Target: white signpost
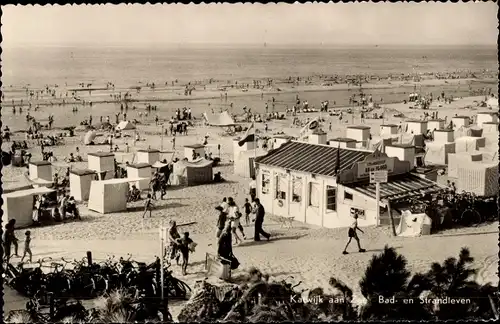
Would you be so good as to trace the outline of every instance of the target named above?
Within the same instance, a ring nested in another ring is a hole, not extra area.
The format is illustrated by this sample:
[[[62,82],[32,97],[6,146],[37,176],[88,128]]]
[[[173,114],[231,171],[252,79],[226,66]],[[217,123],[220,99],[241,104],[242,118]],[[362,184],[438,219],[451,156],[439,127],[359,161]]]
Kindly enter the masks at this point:
[[[160,277],[161,283],[160,287],[161,291],[161,297],[162,303],[164,300],[164,260],[165,256],[164,255],[166,242],[168,237],[168,228],[163,226],[163,222],[162,220],[159,230],[160,244],[161,248],[160,253]]]
[[[370,172],[370,183],[375,183],[376,185],[376,209],[377,225],[380,225],[380,209],[379,205],[380,201],[380,183],[385,183],[387,182],[388,174],[387,170],[383,170],[381,171],[374,171]]]

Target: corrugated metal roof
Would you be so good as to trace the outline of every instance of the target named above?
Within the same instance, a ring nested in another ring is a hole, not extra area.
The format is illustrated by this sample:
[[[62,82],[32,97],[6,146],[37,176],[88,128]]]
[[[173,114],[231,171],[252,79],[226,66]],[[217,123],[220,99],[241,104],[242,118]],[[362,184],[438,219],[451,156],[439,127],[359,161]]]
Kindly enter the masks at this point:
[[[266,156],[256,158],[256,163],[283,168],[288,170],[292,170],[328,176],[335,176],[335,171],[338,148],[329,146],[312,144],[292,141],[284,144],[278,148],[269,152]],[[367,156],[371,154],[370,152],[342,149],[341,147],[340,152],[340,170],[345,170],[351,168],[353,163],[361,161]]]
[[[393,177],[389,177],[388,182],[380,184],[380,198],[393,200],[408,197],[417,194],[424,194],[438,191],[442,189],[436,182],[411,174],[406,174]],[[364,183],[358,184],[354,183],[346,185],[346,186],[356,191],[371,197],[376,198],[376,185]]]

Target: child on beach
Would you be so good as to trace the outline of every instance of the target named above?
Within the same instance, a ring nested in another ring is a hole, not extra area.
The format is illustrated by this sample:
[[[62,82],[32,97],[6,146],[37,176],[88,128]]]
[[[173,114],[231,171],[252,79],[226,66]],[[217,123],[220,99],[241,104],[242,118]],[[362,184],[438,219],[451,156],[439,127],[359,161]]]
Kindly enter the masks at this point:
[[[185,275],[187,274],[187,269],[189,258],[189,253],[194,247],[194,243],[190,237],[189,236],[189,232],[185,232],[183,238],[181,238],[177,240],[178,244],[178,248],[180,251],[183,258],[182,264],[181,269],[182,267],[182,274]]]
[[[353,238],[356,240],[359,250],[359,252],[365,252],[366,250],[361,248],[360,241],[356,231],[358,230],[363,233],[364,233],[358,226],[358,215],[354,215],[354,221],[350,228],[348,229],[348,233],[349,239],[346,246],[345,247],[344,251],[341,253],[346,254],[348,254],[347,249]]]
[[[21,260],[22,263],[27,254],[29,255],[29,261],[31,264],[32,260],[32,254],[30,245],[31,239],[31,233],[29,230],[25,232],[26,240],[25,238],[24,251]]]
[[[250,214],[252,211],[252,207],[248,199],[249,198],[245,198],[245,202],[243,206],[245,211],[245,220],[247,227],[250,223]]]
[[[145,204],[145,208],[143,216],[143,219],[149,210],[149,216],[151,219],[152,215],[152,209],[154,206],[152,202],[152,199],[151,194],[148,194],[147,197]]]

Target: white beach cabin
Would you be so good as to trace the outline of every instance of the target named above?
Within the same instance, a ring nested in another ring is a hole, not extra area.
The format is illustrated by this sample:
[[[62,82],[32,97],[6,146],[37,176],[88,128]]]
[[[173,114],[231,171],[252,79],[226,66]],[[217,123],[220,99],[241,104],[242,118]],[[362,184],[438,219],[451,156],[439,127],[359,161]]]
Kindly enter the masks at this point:
[[[349,138],[337,137],[339,138],[335,138],[328,141],[328,145],[333,147],[348,148],[355,149],[356,147],[357,142],[355,139]]]
[[[418,135],[426,134],[428,127],[427,121],[421,120],[407,120],[406,123],[405,132],[409,134]]]
[[[115,168],[114,160],[116,156],[112,153],[108,152],[94,152],[92,153],[88,153],[88,169],[96,171],[99,176],[99,180],[105,180],[114,178]]]
[[[54,192],[55,190],[44,187],[22,190],[12,192],[2,195],[3,202],[2,209],[3,213],[2,222],[3,227],[10,219],[16,219],[16,227],[25,227],[33,224],[33,218],[34,196],[46,194]]]
[[[137,163],[135,164],[131,164],[127,165],[127,178],[131,179],[135,179],[139,178],[144,179],[134,183],[139,190],[145,190],[149,189],[149,184],[151,180],[153,170],[151,165],[146,163]]]
[[[470,120],[468,116],[454,116],[456,117],[452,117],[453,128],[456,130],[457,130],[463,127],[468,127],[470,124]]]
[[[447,173],[448,177],[453,178],[458,178],[458,168],[461,164],[471,162],[479,162],[483,160],[483,153],[476,151],[472,152],[450,153],[448,155],[448,166]]]
[[[441,119],[432,119],[427,121],[427,129],[431,130],[431,131],[444,129],[445,127],[445,121]]]
[[[92,181],[97,180],[98,176],[94,170],[86,169],[80,169],[82,170],[75,169],[71,169],[69,178],[70,182],[70,195],[74,197],[76,201],[86,201],[89,199],[91,184]]]
[[[188,159],[188,161],[193,161],[193,153],[196,153],[198,156],[197,160],[200,158],[204,158],[205,156],[205,146],[201,144],[195,144],[191,145],[188,145],[184,146],[184,157]]]
[[[433,141],[436,143],[450,143],[454,142],[454,131],[450,129],[438,129],[440,130],[435,130],[433,133]]]
[[[346,129],[346,136],[344,137],[348,138],[353,139],[357,141],[357,147],[365,147],[367,144],[370,137],[370,127],[368,126],[358,125],[354,125],[352,126],[348,126]]]
[[[398,134],[398,128],[399,126],[395,124],[383,124],[381,125],[380,126],[380,136],[383,137],[390,137]]]
[[[130,179],[126,178],[124,179],[113,179],[98,181],[92,181],[88,205],[88,209],[104,214],[125,211],[127,210],[127,200],[130,184],[132,182],[136,182],[143,179]]]
[[[480,127],[482,128],[484,123],[488,122],[489,123],[497,123],[498,121],[498,112],[478,112],[477,115],[476,124]]]
[[[146,163],[152,165],[156,162],[161,160],[160,159],[160,151],[156,149],[139,149],[136,154],[137,158],[137,160],[136,158],[137,163]]]
[[[458,191],[464,191],[473,193],[479,196],[492,197],[498,195],[499,190],[498,177],[498,163],[476,162],[463,162],[458,167],[458,179],[456,183]]]
[[[30,161],[29,164],[29,177],[31,180],[35,180],[39,179],[47,181],[52,182],[52,165],[50,162],[46,161]]]

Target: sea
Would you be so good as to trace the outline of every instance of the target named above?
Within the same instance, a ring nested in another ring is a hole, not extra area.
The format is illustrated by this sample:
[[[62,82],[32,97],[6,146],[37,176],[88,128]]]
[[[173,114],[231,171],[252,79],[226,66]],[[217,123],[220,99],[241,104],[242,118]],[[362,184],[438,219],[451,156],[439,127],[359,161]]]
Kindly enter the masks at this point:
[[[1,55],[2,63],[2,88],[5,92],[5,101],[7,105],[12,100],[27,99],[23,86],[35,89],[50,85],[77,87],[79,83],[92,83],[94,87],[104,86],[111,81],[117,89],[124,89],[153,82],[160,86],[178,79],[180,87],[187,82],[212,80],[218,84],[225,84],[227,80],[251,82],[255,79],[272,78],[278,80],[293,76],[336,75],[351,75],[360,74],[385,76],[389,74],[432,73],[450,73],[458,71],[472,71],[484,76],[481,71],[488,71],[495,76],[498,70],[498,64],[496,47],[480,46],[398,46],[315,46],[221,46],[180,45],[176,46],[133,47],[121,46],[71,46],[3,47]],[[245,106],[256,112],[265,113],[265,102],[276,96],[276,111],[284,111],[294,105],[296,93],[285,92],[263,96],[236,96],[228,100],[210,99],[191,100],[180,95],[177,100],[153,103],[158,107],[157,113],[161,119],[169,119],[177,108],[189,107],[197,117],[206,112],[228,109],[232,113],[240,114]],[[48,120],[48,112],[56,116],[54,126],[58,128],[76,125],[91,115],[96,119],[100,116],[110,116],[112,120],[120,107],[117,103],[97,103],[91,106],[82,107],[75,113],[72,104],[48,106],[43,106],[37,111],[30,110],[31,115],[41,122]],[[352,93],[346,90],[301,93],[301,98],[318,107],[324,99],[338,106],[347,106]],[[372,89],[368,92],[376,101],[381,100],[385,103],[405,100],[413,88]],[[10,106],[1,110],[2,122],[12,129],[26,129],[25,114],[14,113]],[[423,93],[433,91],[437,95],[443,91],[458,96],[468,96],[468,85],[454,85],[450,84],[437,88],[420,87]],[[478,82],[471,87],[481,89],[486,86]],[[496,83],[489,83],[489,87],[496,93]],[[138,110],[128,118],[139,118]],[[145,103],[140,103],[137,107],[144,107]],[[89,100],[93,100],[96,91]],[[151,122],[152,115],[147,118]]]
[[[119,85],[131,86],[138,83],[153,82],[159,84],[177,79],[181,81],[206,80],[211,78],[215,80],[249,80],[261,78],[285,78],[291,76],[300,76],[344,74],[369,74],[382,75],[402,73],[453,72],[460,70],[480,71],[485,70],[498,71],[497,46],[312,46],[268,46],[192,45],[179,45],[146,47],[114,46],[88,46],[54,46],[2,47],[2,86],[21,86],[42,87],[47,84],[77,84],[81,82],[103,84],[109,81]]]

